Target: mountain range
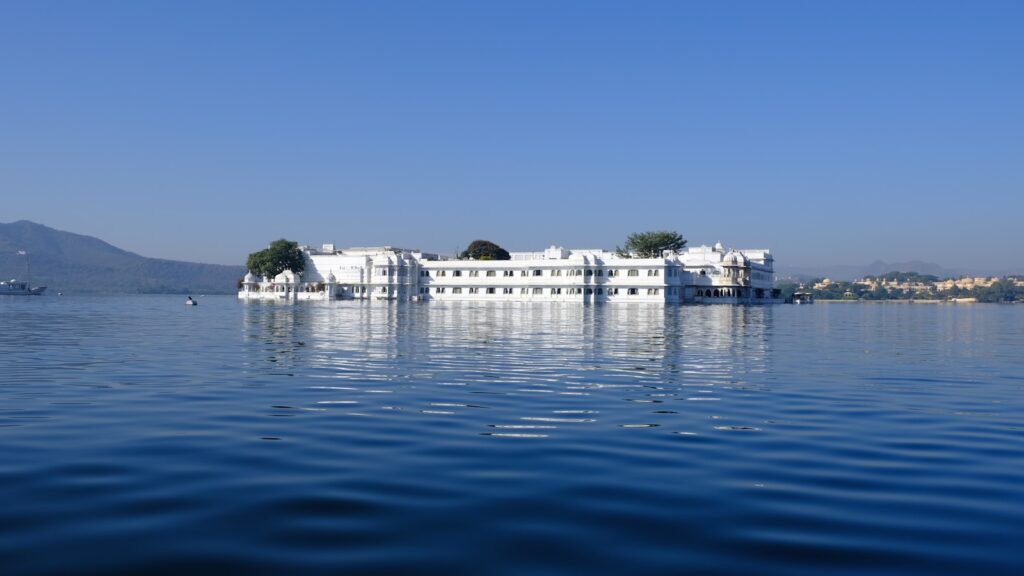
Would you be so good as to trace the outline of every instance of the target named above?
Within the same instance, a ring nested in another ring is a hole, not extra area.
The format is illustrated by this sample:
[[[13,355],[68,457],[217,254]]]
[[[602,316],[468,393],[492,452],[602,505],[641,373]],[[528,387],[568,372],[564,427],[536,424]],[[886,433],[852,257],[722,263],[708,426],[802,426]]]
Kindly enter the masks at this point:
[[[97,238],[54,229],[37,223],[24,220],[5,224],[0,222],[0,279],[25,279],[30,270],[32,284],[47,286],[48,292],[83,293],[235,293],[236,281],[245,274],[245,267],[196,263],[145,257],[116,247]]]

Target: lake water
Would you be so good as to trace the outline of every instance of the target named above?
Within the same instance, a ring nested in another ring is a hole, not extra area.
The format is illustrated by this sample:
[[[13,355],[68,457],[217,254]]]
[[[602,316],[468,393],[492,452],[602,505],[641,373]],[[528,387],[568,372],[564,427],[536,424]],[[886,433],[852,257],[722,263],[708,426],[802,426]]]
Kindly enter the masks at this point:
[[[0,573],[9,574],[167,573],[524,574],[1022,574],[1024,562],[1024,306],[857,304],[770,307],[528,304],[241,303],[230,297],[205,297],[192,309],[179,296],[97,297],[0,298]]]

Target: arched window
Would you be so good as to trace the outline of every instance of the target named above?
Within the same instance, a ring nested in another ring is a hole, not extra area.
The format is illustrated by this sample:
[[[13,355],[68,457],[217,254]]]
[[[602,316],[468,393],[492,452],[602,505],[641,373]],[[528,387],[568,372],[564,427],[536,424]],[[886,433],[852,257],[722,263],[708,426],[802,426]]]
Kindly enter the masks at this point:
[[[718,297],[720,294],[719,290],[717,289],[715,289],[714,292],[714,297]]]

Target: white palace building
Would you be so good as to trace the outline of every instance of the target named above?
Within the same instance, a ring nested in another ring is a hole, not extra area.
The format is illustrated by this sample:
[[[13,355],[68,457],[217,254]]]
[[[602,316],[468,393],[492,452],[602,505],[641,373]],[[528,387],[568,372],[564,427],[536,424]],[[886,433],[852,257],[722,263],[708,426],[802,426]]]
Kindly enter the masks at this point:
[[[239,299],[272,300],[342,300],[357,299],[390,300],[487,301],[713,303],[769,303],[778,301],[779,293],[773,287],[773,258],[769,250],[727,250],[720,244],[686,248],[677,253],[667,251],[659,258],[629,258],[604,250],[572,250],[553,246],[541,252],[512,252],[510,260],[462,260],[393,247],[335,249],[333,244],[324,244],[320,250],[302,246],[306,261],[302,275],[286,271],[273,278],[259,278],[250,272],[245,276],[238,294]]]

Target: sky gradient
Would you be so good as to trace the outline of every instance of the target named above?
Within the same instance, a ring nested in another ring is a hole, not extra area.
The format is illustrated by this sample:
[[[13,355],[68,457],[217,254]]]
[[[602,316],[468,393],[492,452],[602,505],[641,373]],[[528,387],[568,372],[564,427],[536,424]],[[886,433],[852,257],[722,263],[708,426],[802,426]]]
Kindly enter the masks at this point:
[[[922,259],[945,265],[1024,270],[1024,32],[1023,2],[103,2],[6,2],[0,3],[0,223],[24,219],[100,238],[146,256],[234,264],[279,236],[311,244],[394,245],[448,253],[482,237],[515,251],[551,246],[613,248],[631,231],[676,229],[693,243],[772,248],[778,263],[800,266]]]

